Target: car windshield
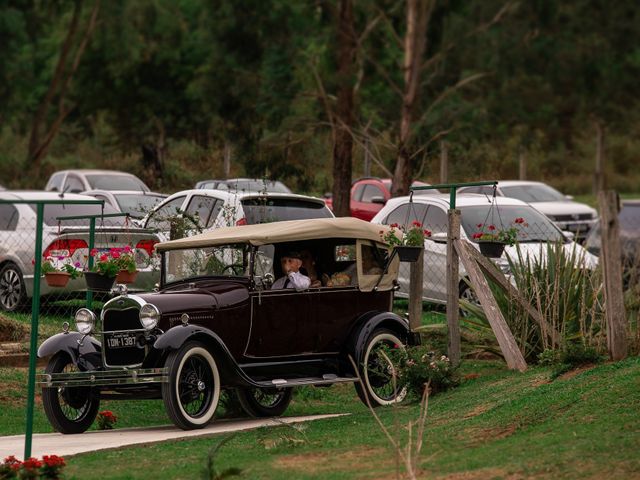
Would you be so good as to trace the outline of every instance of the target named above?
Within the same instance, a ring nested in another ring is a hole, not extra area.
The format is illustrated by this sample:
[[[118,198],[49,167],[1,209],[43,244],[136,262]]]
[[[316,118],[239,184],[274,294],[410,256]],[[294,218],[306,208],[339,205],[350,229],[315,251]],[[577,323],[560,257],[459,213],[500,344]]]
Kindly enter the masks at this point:
[[[151,211],[155,205],[167,197],[161,195],[123,194],[116,195],[116,200],[122,212],[127,213],[132,217],[137,218],[141,218]]]
[[[501,187],[504,196],[518,199],[527,203],[536,202],[544,202],[565,201],[567,200],[564,195],[548,185],[540,184],[525,184],[512,186]]]
[[[87,180],[91,186],[91,189],[112,190],[128,190],[149,191],[148,187],[143,182],[133,175],[115,175],[102,174],[98,175],[86,175]]]
[[[222,182],[215,188],[222,190],[227,190],[233,192],[261,192],[284,193],[292,193],[285,185],[278,181],[264,180],[239,180],[237,181]]]
[[[640,232],[640,204],[623,204],[623,207],[619,215],[619,219],[620,229],[625,232],[629,233],[636,232]]]
[[[507,206],[484,205],[480,206],[470,206],[460,207],[461,213],[461,225],[469,239],[473,239],[474,234],[496,232],[514,227],[517,229],[517,242],[551,242],[564,241],[564,237],[558,228],[544,215],[528,205],[515,205]],[[518,223],[515,219],[522,219],[522,223]]]
[[[84,219],[58,220],[59,217],[81,216],[119,213],[112,207],[108,205],[104,205],[104,210],[101,205],[63,204],[46,204],[44,207],[44,216],[43,220],[46,225],[53,226],[59,225],[64,226],[88,226],[90,221],[88,218]],[[124,224],[124,215],[123,217],[103,218],[96,218],[96,226],[119,226]],[[30,204],[31,208],[36,212],[36,204]]]
[[[220,276],[247,276],[249,272],[249,244],[232,244],[205,248],[174,250],[167,251],[164,255],[163,267],[165,283],[169,283],[196,279],[201,277]]]
[[[328,218],[332,217],[330,210],[322,203],[297,199],[290,199],[259,197],[260,198],[243,199],[242,204],[247,224],[270,223],[268,222],[293,220],[317,218]]]

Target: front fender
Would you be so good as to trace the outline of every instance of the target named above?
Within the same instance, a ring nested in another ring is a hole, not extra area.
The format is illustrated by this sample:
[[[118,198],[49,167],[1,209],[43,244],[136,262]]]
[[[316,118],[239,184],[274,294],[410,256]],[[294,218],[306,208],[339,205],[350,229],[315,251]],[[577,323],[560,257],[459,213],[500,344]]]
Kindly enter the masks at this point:
[[[237,363],[220,337],[214,332],[204,327],[196,325],[176,325],[157,338],[153,345],[154,349],[161,351],[164,350],[175,350],[179,348],[187,342],[191,340],[197,341],[205,345],[214,356],[221,371],[223,381],[227,384],[237,386],[247,386],[256,384],[240,368]]]
[[[45,340],[39,348],[37,354],[39,358],[50,356],[62,351],[69,355],[73,363],[82,370],[92,370],[99,369],[101,365],[101,343],[93,337],[84,335],[78,332],[66,332],[57,334]]]
[[[373,314],[367,314],[359,321],[359,327],[355,333],[353,343],[353,353],[357,363],[360,364],[363,358],[367,341],[373,332],[379,328],[385,328],[395,333],[401,338],[407,341],[411,339],[410,331],[408,323],[405,319],[391,312],[382,312]]]

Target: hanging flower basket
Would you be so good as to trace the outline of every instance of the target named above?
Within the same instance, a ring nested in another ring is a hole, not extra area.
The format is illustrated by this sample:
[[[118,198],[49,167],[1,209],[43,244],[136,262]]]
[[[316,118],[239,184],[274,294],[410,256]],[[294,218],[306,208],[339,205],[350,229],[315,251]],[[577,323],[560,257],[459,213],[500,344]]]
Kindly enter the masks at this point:
[[[71,277],[70,273],[62,272],[49,272],[44,275],[47,285],[51,287],[65,287],[69,281]]]
[[[394,248],[401,262],[414,262],[418,261],[420,253],[424,247],[420,246],[395,245]]]
[[[501,257],[504,251],[505,247],[505,243],[501,242],[491,241],[484,241],[480,240],[478,243],[481,253],[486,256],[492,258],[497,258]]]
[[[84,274],[88,290],[97,291],[110,291],[115,281],[115,277],[109,277],[101,274],[97,272],[85,272]]]
[[[134,271],[130,273],[128,270],[120,270],[117,275],[116,278],[116,283],[125,284],[130,284],[134,282],[137,276],[138,272],[137,270]]]

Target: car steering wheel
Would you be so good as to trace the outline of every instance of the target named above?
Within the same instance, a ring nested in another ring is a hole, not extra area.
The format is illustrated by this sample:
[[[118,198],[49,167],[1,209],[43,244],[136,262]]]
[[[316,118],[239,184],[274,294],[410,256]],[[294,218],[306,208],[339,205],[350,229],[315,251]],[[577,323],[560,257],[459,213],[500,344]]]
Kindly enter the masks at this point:
[[[232,275],[238,276],[242,275],[244,269],[242,264],[233,264],[225,266],[222,270],[222,275],[225,275],[225,273],[228,269],[231,273],[227,274],[230,275],[234,274]]]

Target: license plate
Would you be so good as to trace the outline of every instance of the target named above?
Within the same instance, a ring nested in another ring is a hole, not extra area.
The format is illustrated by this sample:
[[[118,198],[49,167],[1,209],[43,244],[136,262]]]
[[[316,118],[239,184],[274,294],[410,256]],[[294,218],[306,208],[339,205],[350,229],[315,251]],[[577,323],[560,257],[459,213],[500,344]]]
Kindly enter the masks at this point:
[[[123,348],[128,348],[136,346],[136,340],[137,336],[133,333],[123,332],[119,332],[117,333],[109,334],[106,338],[107,347],[114,349]]]

